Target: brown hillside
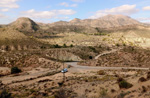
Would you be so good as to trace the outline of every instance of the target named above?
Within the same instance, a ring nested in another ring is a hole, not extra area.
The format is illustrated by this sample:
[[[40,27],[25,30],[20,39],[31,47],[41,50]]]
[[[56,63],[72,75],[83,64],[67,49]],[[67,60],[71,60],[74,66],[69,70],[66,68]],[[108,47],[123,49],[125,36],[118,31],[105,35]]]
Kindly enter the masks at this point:
[[[13,27],[14,28],[15,28],[20,31],[25,32],[34,32],[38,30],[39,28],[39,27],[34,21],[30,19],[25,17],[20,17],[22,18],[19,18],[14,22],[10,24],[9,25]]]
[[[118,27],[130,25],[137,25],[141,24],[137,21],[127,16],[121,15],[106,15],[108,16],[101,17],[97,19],[89,19],[81,20],[76,18],[68,22],[62,21],[57,22],[50,24],[51,26],[62,25],[76,25],[87,26],[94,27],[105,28]]]

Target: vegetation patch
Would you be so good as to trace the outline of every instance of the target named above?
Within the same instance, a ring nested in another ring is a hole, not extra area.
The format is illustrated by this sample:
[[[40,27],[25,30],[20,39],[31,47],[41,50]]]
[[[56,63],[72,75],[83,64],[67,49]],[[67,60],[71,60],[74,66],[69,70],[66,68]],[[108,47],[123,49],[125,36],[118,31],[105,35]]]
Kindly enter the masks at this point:
[[[122,78],[118,78],[118,81],[117,79],[119,87],[122,89],[123,88],[127,89],[132,87],[133,85]]]
[[[14,74],[22,72],[20,71],[22,70],[17,67],[12,67],[11,70],[11,74]]]

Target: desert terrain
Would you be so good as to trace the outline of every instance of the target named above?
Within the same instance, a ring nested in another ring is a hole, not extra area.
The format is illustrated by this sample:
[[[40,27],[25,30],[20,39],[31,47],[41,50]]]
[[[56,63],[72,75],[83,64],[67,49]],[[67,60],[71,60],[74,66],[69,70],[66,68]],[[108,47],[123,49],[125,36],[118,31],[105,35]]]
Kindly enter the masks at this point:
[[[11,23],[7,25],[1,25],[0,28],[0,98],[150,98],[150,26],[142,23],[127,16],[121,15],[109,15],[96,19],[88,19],[82,20],[76,18],[68,22],[64,21],[60,21],[48,24],[34,22],[34,21],[26,17],[22,17]],[[62,72],[63,68],[67,68],[67,72]]]

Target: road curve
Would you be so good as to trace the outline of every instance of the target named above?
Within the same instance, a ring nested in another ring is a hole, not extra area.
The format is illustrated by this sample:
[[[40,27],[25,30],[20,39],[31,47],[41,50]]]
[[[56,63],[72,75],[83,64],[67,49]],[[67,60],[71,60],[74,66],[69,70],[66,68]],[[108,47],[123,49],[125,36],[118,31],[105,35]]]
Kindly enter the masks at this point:
[[[86,70],[91,69],[101,69],[106,70],[104,69],[109,70],[107,69],[114,70],[125,69],[129,69],[142,70],[149,70],[150,68],[146,68],[136,67],[100,67],[88,66],[84,66],[76,64],[79,62],[65,62],[65,64],[70,65],[74,68],[78,70],[82,69]],[[122,49],[123,48],[118,48],[120,49],[114,49],[110,51],[106,51],[100,54],[93,59],[97,59],[101,56],[115,52]]]
[[[64,64],[70,65],[75,68],[78,69],[88,70],[89,69],[96,69],[109,70],[107,69],[113,70],[126,69],[130,69],[143,70],[149,70],[150,68],[146,68],[134,67],[99,67],[85,66],[80,65],[76,64],[79,62],[67,62]]]
[[[121,48],[117,48],[119,49],[114,49],[110,51],[105,51],[102,53],[96,56],[95,59],[97,59],[102,56],[105,55],[116,52],[117,51],[123,49]]]

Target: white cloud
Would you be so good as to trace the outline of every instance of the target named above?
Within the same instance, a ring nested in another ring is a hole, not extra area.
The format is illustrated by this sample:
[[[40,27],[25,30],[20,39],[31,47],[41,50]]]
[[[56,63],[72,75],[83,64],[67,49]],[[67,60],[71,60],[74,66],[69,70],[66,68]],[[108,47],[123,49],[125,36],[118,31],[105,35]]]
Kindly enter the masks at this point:
[[[77,2],[82,2],[86,0],[72,0],[70,1]]]
[[[142,18],[137,18],[137,20],[142,21],[150,21],[150,17],[144,18],[140,17]]]
[[[69,17],[54,17],[57,19],[64,20],[69,19]]]
[[[67,7],[77,7],[77,4],[69,4],[65,2],[60,3],[59,5]]]
[[[120,14],[127,15],[131,15],[138,12],[140,10],[136,9],[136,5],[123,5],[121,6],[109,9],[104,10],[100,10],[95,13],[96,14],[92,16],[89,18],[95,19],[96,18],[100,18],[98,17],[104,16],[110,14]]]
[[[143,7],[143,10],[149,10],[150,12],[150,6],[145,6],[147,7]]]
[[[63,15],[72,15],[76,13],[75,11],[70,9],[66,10],[67,9],[58,10],[44,11],[36,11],[33,9],[27,11],[21,12],[21,16],[23,16],[31,18],[38,18],[36,19],[43,18],[48,19],[60,17],[63,17]]]
[[[5,9],[0,9],[0,11],[5,12],[9,11],[9,9],[7,8],[3,8]]]
[[[76,13],[74,10],[67,10],[63,9],[61,10],[53,10],[53,12],[58,14],[59,15],[72,15]]]
[[[7,8],[20,8],[18,7],[20,6],[15,3],[19,0],[0,0],[0,7]]]
[[[0,0],[0,12],[6,12],[10,10],[11,9],[15,8],[19,8],[19,4],[18,6],[16,2],[19,0]]]
[[[136,19],[139,21],[145,23],[150,23],[150,17],[141,17]]]
[[[73,7],[77,7],[79,5],[75,4],[73,4],[69,6]]]
[[[0,18],[6,18],[8,17],[2,14],[0,14]]]

